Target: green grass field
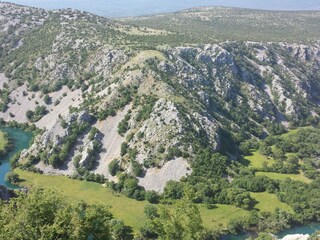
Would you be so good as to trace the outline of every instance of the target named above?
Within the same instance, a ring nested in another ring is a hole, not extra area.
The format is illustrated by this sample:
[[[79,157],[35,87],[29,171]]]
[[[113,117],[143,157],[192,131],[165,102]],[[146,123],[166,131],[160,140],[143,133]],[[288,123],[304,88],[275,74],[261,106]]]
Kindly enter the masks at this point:
[[[267,162],[269,166],[276,162],[275,161],[273,158],[262,155],[257,151],[253,151],[250,156],[245,156],[244,159],[245,161],[249,161],[249,163],[248,167],[257,168],[261,168],[263,163],[263,162]]]
[[[207,209],[203,204],[199,208],[204,225],[206,227],[209,229],[218,229],[225,228],[230,220],[232,219],[236,219],[240,217],[249,215],[249,211],[244,210],[236,207],[235,206],[227,205],[216,204],[214,208],[211,210]]]
[[[104,204],[110,206],[110,210],[115,217],[123,220],[125,224],[137,229],[142,226],[146,219],[144,215],[144,207],[147,203],[144,201],[137,201],[126,197],[122,195],[115,195],[109,190],[105,188],[100,184],[91,182],[73,180],[63,176],[48,176],[29,172],[16,169],[15,171],[24,182],[21,183],[22,186],[30,186],[35,185],[52,188],[59,190],[68,198],[75,200],[82,200],[90,204]]]
[[[60,189],[66,197],[73,200],[83,200],[88,203],[97,203],[111,206],[111,212],[115,217],[123,220],[125,224],[131,226],[135,231],[145,223],[146,219],[144,215],[144,206],[148,203],[145,201],[137,201],[126,197],[120,194],[119,195],[115,195],[108,189],[97,183],[75,180],[73,180],[63,176],[48,176],[29,172],[16,169],[15,172],[18,173],[20,178],[24,180],[21,184],[23,186],[29,186],[36,185],[46,187]],[[207,209],[204,205],[199,205],[199,209],[205,226],[210,229],[214,229],[226,226],[229,220],[248,214],[249,212],[230,205],[222,205],[218,204],[211,210]]]
[[[257,201],[257,205],[256,203],[255,208],[259,209],[261,211],[267,211],[272,212],[277,208],[281,209],[288,212],[293,213],[293,212],[292,208],[288,205],[284,203],[280,202],[275,194],[271,194],[267,192],[264,192],[260,193],[250,193],[251,197],[255,199]]]
[[[0,152],[4,151],[6,148],[8,144],[8,140],[5,136],[5,133],[1,131],[0,132]]]
[[[302,172],[301,172],[298,174],[286,174],[270,172],[256,172],[257,177],[258,176],[262,176],[260,175],[266,176],[272,179],[281,180],[286,180],[284,179],[289,178],[296,181],[301,181],[306,183],[310,183],[311,181],[310,179],[304,176]]]

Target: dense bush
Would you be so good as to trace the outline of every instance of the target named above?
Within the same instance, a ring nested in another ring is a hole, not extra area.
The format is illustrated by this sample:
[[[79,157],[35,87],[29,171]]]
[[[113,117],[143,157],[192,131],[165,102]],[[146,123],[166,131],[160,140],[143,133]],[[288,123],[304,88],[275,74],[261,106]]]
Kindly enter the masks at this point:
[[[47,111],[46,108],[43,106],[37,106],[34,111],[30,110],[27,111],[26,114],[27,119],[31,122],[36,122],[40,120],[46,113],[47,115]]]
[[[20,181],[19,176],[18,174],[11,171],[12,172],[8,172],[5,176],[5,181],[10,182],[10,183],[15,184],[19,182]]]
[[[134,175],[134,176],[138,177],[142,177],[144,175],[144,171],[143,166],[139,163],[133,160],[131,162],[132,167],[132,171]]]
[[[278,198],[282,201],[290,205],[294,210],[300,222],[315,221],[320,221],[320,206],[319,202],[320,198],[320,181],[315,181],[309,184],[304,183],[297,181],[287,180],[282,182],[281,182],[279,190],[277,193]]]
[[[145,195],[145,199],[150,203],[155,204],[159,202],[160,198],[159,194],[157,192],[153,191],[146,191]]]
[[[176,202],[173,206],[160,206],[158,210],[157,210],[152,206],[145,209],[146,214],[149,220],[141,230],[140,228],[140,232],[142,239],[173,239],[177,240],[194,239],[201,240],[208,239],[212,239],[209,234],[205,229],[203,225],[199,210],[196,205],[193,204],[189,201],[184,199]]]
[[[112,176],[115,176],[120,169],[120,167],[118,161],[119,160],[114,159],[116,160],[112,160],[109,164],[108,168],[109,172]]]
[[[128,121],[129,121],[131,116],[130,113],[130,111],[119,124],[118,127],[118,133],[122,136],[127,132],[129,128]]]
[[[139,186],[138,184],[138,180],[132,176],[129,175],[125,173],[120,173],[116,176],[118,176],[118,182],[116,183],[112,181],[108,182],[108,185],[113,191],[122,193],[128,197],[131,198],[138,200],[144,200],[145,198],[145,190],[144,188]]]

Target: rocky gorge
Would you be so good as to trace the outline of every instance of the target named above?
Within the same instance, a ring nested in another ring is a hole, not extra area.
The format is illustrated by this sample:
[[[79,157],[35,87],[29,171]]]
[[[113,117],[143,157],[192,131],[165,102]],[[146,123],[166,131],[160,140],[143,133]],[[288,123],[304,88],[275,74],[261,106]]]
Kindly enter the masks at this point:
[[[178,180],[189,172],[191,160],[198,145],[204,144],[209,146],[213,151],[226,149],[224,130],[232,131],[240,140],[249,137],[262,138],[279,125],[286,128],[316,121],[319,117],[320,87],[319,81],[320,49],[318,41],[309,45],[284,43],[235,42],[231,41],[196,46],[160,47],[154,50],[133,50],[122,45],[123,41],[131,41],[132,36],[151,36],[158,33],[154,30],[125,25],[93,15],[72,10],[47,12],[34,9],[1,3],[2,33],[1,84],[3,111],[0,116],[4,121],[31,122],[43,130],[42,136],[38,136],[31,148],[21,153],[21,162],[36,158],[41,160],[35,167],[46,173],[72,175],[76,173],[74,162],[75,158],[80,158],[79,164],[86,168],[88,153],[93,150],[92,140],[98,145],[100,150],[95,156],[90,171],[112,178],[106,166],[115,158],[126,172],[132,171],[132,163],[136,162],[141,165],[147,177],[151,175],[154,167],[168,169],[162,177],[151,177],[148,181],[151,189],[161,191],[167,180]],[[48,166],[53,149],[61,149],[71,132],[72,123],[79,125],[86,123],[88,128],[95,127],[97,131],[92,139],[88,139],[90,129],[79,135],[70,146],[66,147],[66,158],[60,166]],[[47,41],[45,51],[26,53],[42,42],[32,42],[28,34],[33,31],[40,32],[49,30],[51,34]],[[36,112],[39,106],[44,107],[46,113],[35,120],[27,119],[27,112]],[[166,165],[170,159],[177,163],[172,173]],[[228,148],[226,152],[235,156],[237,150]],[[124,155],[120,151],[123,143],[127,149]],[[50,102],[44,102],[44,96],[50,97]],[[15,35],[10,35],[10,28],[15,29]],[[155,183],[150,185],[150,181],[160,182],[158,187]],[[54,88],[48,89],[49,83],[53,83]],[[119,125],[124,125],[124,130],[119,130]],[[83,24],[90,26],[85,29],[81,28]],[[145,186],[142,176],[140,183]],[[162,34],[171,35],[170,31]],[[47,156],[42,160],[41,154]],[[59,34],[54,33],[59,28]],[[22,56],[19,60],[15,56]]]

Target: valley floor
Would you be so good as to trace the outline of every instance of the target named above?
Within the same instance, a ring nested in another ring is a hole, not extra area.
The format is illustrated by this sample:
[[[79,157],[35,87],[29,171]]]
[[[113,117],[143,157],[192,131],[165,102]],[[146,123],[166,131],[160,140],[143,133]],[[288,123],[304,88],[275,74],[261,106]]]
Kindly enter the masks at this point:
[[[18,169],[14,170],[22,180],[21,185],[27,187],[34,185],[45,187],[54,188],[60,191],[68,198],[75,200],[82,200],[90,204],[96,203],[111,206],[111,213],[117,218],[121,219],[135,231],[142,227],[146,221],[146,218],[144,214],[144,207],[149,203],[146,201],[138,201],[128,198],[121,194],[117,194],[97,183],[75,180],[62,176],[48,176],[29,172]],[[199,205],[199,209],[205,226],[210,229],[225,228],[230,220],[245,216],[250,212],[230,205],[216,204],[213,209],[209,209],[204,205]],[[293,210],[288,205],[279,201],[275,195],[267,193],[252,193],[252,197],[256,200],[255,208],[261,211],[273,211],[276,207],[290,212]]]

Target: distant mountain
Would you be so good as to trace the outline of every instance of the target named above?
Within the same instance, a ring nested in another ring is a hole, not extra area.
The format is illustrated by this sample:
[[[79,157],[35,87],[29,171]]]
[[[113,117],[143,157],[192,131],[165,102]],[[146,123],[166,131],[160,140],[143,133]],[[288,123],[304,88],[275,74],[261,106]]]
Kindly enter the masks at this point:
[[[160,13],[173,12],[195,7],[204,6],[223,6],[255,9],[276,10],[320,10],[320,5],[318,0],[310,0],[306,1],[302,0],[271,0],[267,1],[247,0],[174,0],[176,1],[168,0],[154,1],[146,0],[107,0],[109,1],[101,0],[95,0],[94,4],[88,0],[76,0],[72,1],[54,0],[9,0],[9,2],[36,7],[39,7],[52,10],[53,9],[71,8],[86,11],[103,16],[114,17],[120,17],[137,16]]]
[[[201,7],[174,13],[154,15],[140,17],[123,19],[124,22],[141,26],[145,26],[153,28],[182,33],[193,36],[196,42],[211,42],[216,40],[261,41],[265,42],[272,41],[277,42],[281,41],[296,42],[310,42],[320,40],[320,11],[268,11],[236,8],[214,7]]]

